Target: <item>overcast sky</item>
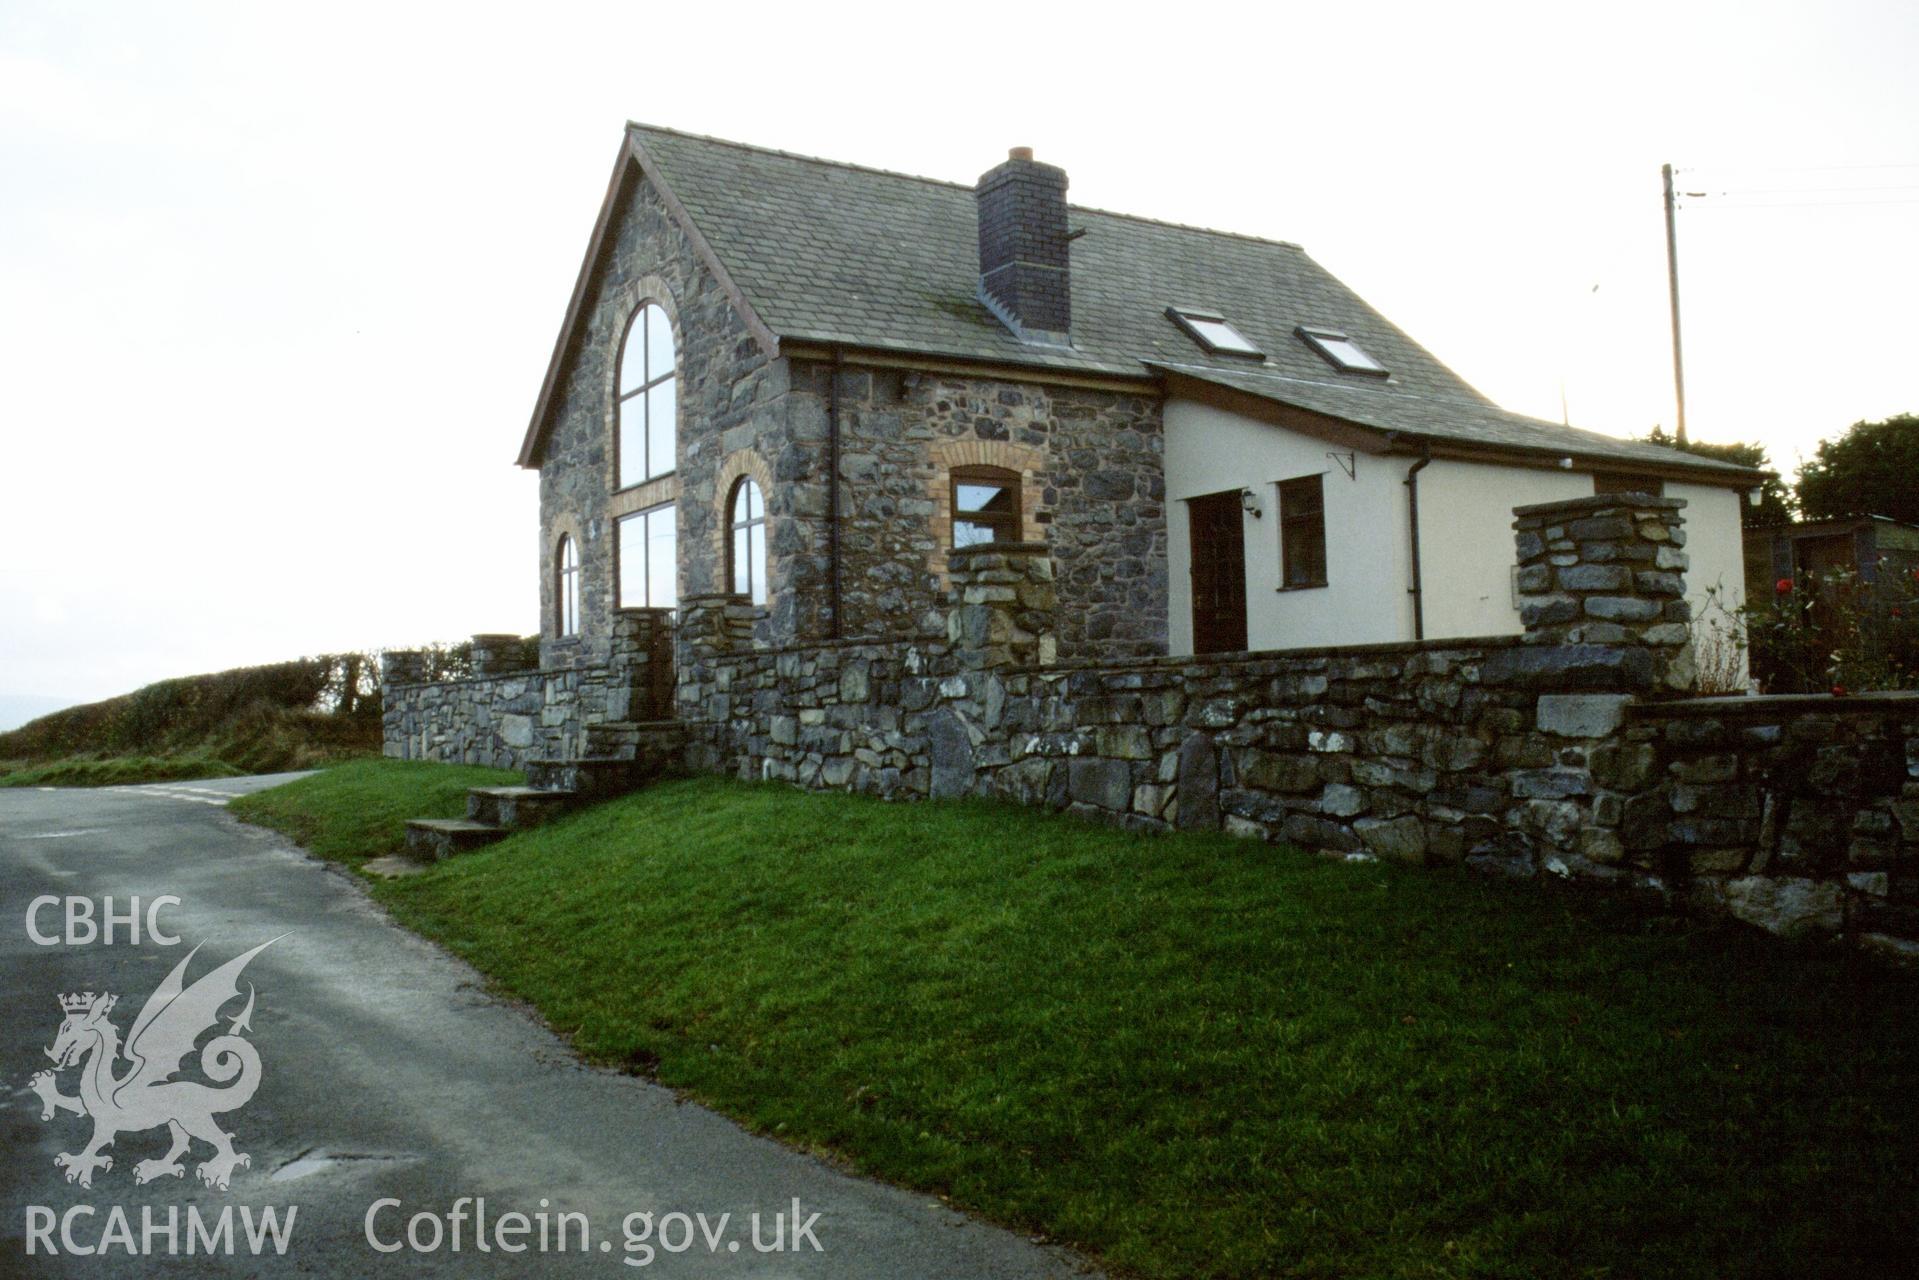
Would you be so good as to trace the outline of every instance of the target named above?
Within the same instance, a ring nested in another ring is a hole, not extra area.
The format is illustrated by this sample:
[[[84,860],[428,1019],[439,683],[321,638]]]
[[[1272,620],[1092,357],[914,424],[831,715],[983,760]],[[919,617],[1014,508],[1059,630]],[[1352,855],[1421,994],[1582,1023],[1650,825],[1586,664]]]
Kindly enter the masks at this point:
[[[1288,4],[1120,7],[1011,4],[750,7],[652,3],[532,6],[0,3],[0,692],[92,700],[159,678],[322,651],[537,629],[536,478],[512,465],[627,118],[967,183],[1019,144],[1068,169],[1073,202],[1294,241],[1504,406],[1624,435],[1673,421],[1659,164],[1676,163],[1691,198],[1679,214],[1690,425],[1695,439],[1760,439],[1783,471],[1855,420],[1919,410],[1919,6],[1904,2],[1762,4]]]

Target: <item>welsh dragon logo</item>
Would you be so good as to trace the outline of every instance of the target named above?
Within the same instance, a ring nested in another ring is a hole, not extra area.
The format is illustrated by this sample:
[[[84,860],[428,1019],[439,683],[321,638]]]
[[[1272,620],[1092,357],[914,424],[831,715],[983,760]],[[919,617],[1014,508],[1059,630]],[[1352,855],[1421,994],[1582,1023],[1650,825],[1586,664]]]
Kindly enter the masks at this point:
[[[113,994],[87,992],[59,997],[64,1017],[52,1047],[45,1051],[57,1066],[34,1075],[28,1085],[42,1100],[41,1120],[50,1120],[60,1110],[93,1118],[94,1135],[82,1151],[53,1158],[69,1182],[91,1188],[94,1171],[112,1169],[112,1158],[101,1153],[122,1133],[167,1126],[172,1145],[163,1157],[136,1162],[135,1183],[144,1184],[162,1176],[182,1177],[192,1139],[211,1145],[215,1154],[196,1168],[197,1177],[211,1188],[226,1190],[235,1167],[251,1164],[213,1118],[244,1106],[255,1094],[262,1074],[259,1053],[241,1034],[249,1030],[255,997],[250,983],[244,1009],[200,1051],[200,1069],[218,1088],[192,1080],[173,1079],[203,1033],[220,1022],[219,1011],[237,996],[240,971],[272,941],[251,949],[185,987],[184,977],[198,946],[179,962],[143,1005],[122,1047],[117,1029],[108,1017],[118,1000]],[[55,1072],[80,1066],[79,1096],[60,1094]],[[130,1065],[117,1076],[114,1069],[123,1055]]]

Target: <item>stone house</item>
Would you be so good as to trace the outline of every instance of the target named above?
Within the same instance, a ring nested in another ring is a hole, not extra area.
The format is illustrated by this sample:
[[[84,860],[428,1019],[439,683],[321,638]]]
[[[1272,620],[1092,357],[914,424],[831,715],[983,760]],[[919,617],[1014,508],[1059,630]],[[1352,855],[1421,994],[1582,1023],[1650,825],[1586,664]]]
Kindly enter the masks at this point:
[[[1068,207],[1063,174],[1019,151],[968,188],[630,125],[519,459],[541,472],[541,638],[536,662],[515,637],[476,637],[473,678],[428,683],[419,654],[388,652],[383,673],[386,754],[523,768],[529,786],[475,789],[466,821],[416,820],[408,839],[436,854],[461,849],[676,767],[891,797],[995,796],[1142,831],[1220,831],[1317,851],[1635,888],[1782,931],[1845,932],[1894,954],[1919,956],[1919,696],[1698,698],[1691,624],[1699,596],[1741,597],[1739,496],[1761,473],[1509,414],[1476,393],[1292,246]]]
[[[941,633],[950,549],[985,541],[1043,542],[1057,567],[1060,656],[1186,653],[1519,633],[1509,525],[1512,507],[1632,489],[1686,500],[1694,590],[1742,594],[1738,500],[1759,477],[1751,470],[1512,414],[1493,405],[1293,245],[1068,206],[1066,174],[1019,149],[968,187],[629,124],[518,460],[540,472],[542,666],[604,665],[618,611],[737,589],[765,608],[755,634],[765,644]]]

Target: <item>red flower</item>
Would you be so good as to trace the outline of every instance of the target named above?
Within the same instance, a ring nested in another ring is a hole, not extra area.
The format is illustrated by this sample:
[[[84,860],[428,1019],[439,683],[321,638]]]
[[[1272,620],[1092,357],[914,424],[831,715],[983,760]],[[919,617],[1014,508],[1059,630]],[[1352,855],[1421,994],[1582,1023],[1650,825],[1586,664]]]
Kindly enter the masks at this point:
[[[1848,690],[1841,684],[1835,683],[1831,688],[1831,694],[1834,696],[1846,696]]]
[[[1792,591],[1793,587],[1793,580],[1790,578],[1779,578],[1775,585],[1775,590],[1777,594],[1786,594]]]
[[[1891,608],[1890,613],[1891,617],[1896,618],[1903,618],[1903,610],[1896,606]]]

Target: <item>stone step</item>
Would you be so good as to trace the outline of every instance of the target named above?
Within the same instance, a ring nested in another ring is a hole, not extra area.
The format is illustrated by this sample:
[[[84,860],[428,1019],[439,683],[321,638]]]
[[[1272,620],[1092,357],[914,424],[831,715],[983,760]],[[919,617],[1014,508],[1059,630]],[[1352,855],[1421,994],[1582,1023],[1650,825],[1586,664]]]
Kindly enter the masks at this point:
[[[473,850],[503,839],[509,833],[499,826],[465,819],[412,819],[406,823],[407,849],[412,856],[433,860],[437,860]]]
[[[535,760],[528,763],[526,774],[531,787],[544,790],[564,790],[575,794],[583,802],[602,800],[634,790],[661,770],[654,760],[600,756],[563,759]]]
[[[652,721],[610,721],[586,726],[585,756],[634,759],[643,755],[676,756],[683,748],[685,737],[685,725],[677,720],[656,720]]]
[[[574,790],[556,787],[507,786],[471,788],[467,794],[467,820],[514,830],[524,829],[539,825],[577,806],[579,796]]]

